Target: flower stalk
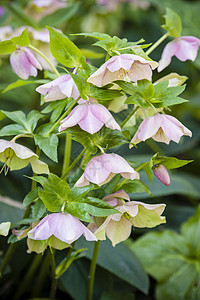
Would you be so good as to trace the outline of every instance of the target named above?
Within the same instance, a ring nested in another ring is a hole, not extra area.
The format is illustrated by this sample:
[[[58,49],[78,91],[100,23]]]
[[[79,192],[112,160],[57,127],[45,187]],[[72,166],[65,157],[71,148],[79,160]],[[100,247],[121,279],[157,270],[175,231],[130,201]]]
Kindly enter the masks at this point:
[[[167,33],[166,33],[162,36],[160,36],[162,37],[158,39],[157,42],[154,43],[146,52],[147,56],[148,55],[156,49],[169,35],[168,31]]]

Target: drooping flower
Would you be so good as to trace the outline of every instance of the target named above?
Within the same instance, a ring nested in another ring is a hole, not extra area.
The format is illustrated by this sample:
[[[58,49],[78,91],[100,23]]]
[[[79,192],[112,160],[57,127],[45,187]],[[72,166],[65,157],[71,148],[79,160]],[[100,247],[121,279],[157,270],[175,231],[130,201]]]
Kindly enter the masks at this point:
[[[154,83],[154,85],[155,85],[160,82],[167,81],[168,79],[168,87],[170,87],[181,86],[188,78],[189,77],[178,75],[180,74],[175,73],[171,73],[161,78]]]
[[[165,217],[161,216],[165,208],[165,204],[146,204],[141,202],[131,201],[127,202],[124,204],[117,198],[117,204],[113,202],[115,209],[121,212],[120,214],[111,215],[106,218],[94,218],[94,223],[89,224],[88,228],[93,231],[98,240],[105,240],[107,236],[112,242],[113,246],[125,240],[130,236],[132,227],[145,228],[143,227],[151,228],[166,222]],[[124,195],[115,195],[113,194],[106,197],[114,197],[120,198]]]
[[[155,141],[164,143],[169,144],[170,140],[175,141],[173,142],[179,143],[181,136],[186,135],[191,137],[192,135],[191,131],[187,128],[179,121],[176,118],[169,115],[156,113],[156,114],[145,119],[140,125],[137,131],[131,141],[130,144],[129,148],[131,148],[134,146],[131,144],[136,144],[142,141],[144,141],[152,137]]]
[[[167,186],[171,185],[170,184],[170,179],[169,174],[166,167],[162,164],[158,165],[155,165],[155,167],[153,171],[154,174],[161,182]]]
[[[43,218],[38,224],[38,225],[28,232],[28,238],[35,240],[47,240],[49,237],[54,236],[58,239],[66,243],[70,244],[77,240],[81,235],[85,235],[86,240],[91,241],[95,241],[97,240],[93,233],[86,227],[82,224],[80,220],[67,213],[53,213]]]
[[[7,236],[8,235],[11,224],[11,222],[3,222],[1,223],[0,224],[0,235]]]
[[[137,80],[147,79],[151,81],[152,73],[152,69],[156,68],[158,64],[154,61],[144,59],[144,58],[137,55],[131,54],[123,54],[114,56],[107,61],[95,72],[89,77],[87,81],[95,85],[100,87],[117,80],[126,80],[130,81],[137,82]]]
[[[76,183],[75,186],[78,187],[82,187],[87,185],[91,182],[96,184],[100,186],[108,182],[117,174],[121,174],[124,178],[133,180],[135,179],[139,179],[139,173],[134,170],[127,162],[125,159],[118,155],[114,153],[110,153],[108,154],[104,153],[99,156],[97,156],[91,159],[86,167],[86,168],[83,174]]]
[[[8,141],[6,140],[0,139],[0,161],[4,163],[5,164],[2,169],[6,170],[5,171],[5,175],[7,173],[9,168],[10,168],[11,172],[13,170],[18,170],[23,168],[27,166],[30,161],[33,171],[37,174],[41,174],[43,173],[48,174],[49,172],[48,165],[44,163],[38,159],[38,155],[26,147],[22,145],[16,143],[12,141]]]
[[[20,47],[11,54],[10,58],[10,62],[12,67],[14,71],[18,76],[24,80],[28,79],[30,75],[36,77],[37,75],[37,69],[42,70],[42,68],[40,64],[32,53],[28,48],[24,47]]]
[[[75,99],[76,100],[80,95],[80,94],[77,87],[72,78],[69,74],[65,74],[50,82],[42,85],[36,88],[36,91],[43,95],[45,95],[44,100],[47,102],[66,98],[67,97],[71,97]]]
[[[164,49],[161,58],[160,62],[159,60],[158,72],[160,72],[167,67],[170,63],[173,56],[176,56],[179,60],[183,61],[190,60],[194,61],[196,58],[200,44],[200,39],[197,38],[192,36],[181,36],[183,37],[178,37],[176,38],[172,41],[167,44]]]
[[[29,238],[27,238],[27,244],[28,248],[27,253],[35,252],[39,254],[39,253],[43,253],[46,249],[49,246],[53,248],[58,250],[62,250],[66,248],[70,247],[70,245],[60,240],[54,236],[53,235],[46,240],[36,240]],[[38,225],[39,221],[37,221],[35,222],[30,224],[30,225],[28,228],[21,230],[12,229],[12,234],[13,234],[20,240],[25,237],[27,237],[29,231],[36,227]]]
[[[60,122],[61,124],[59,128],[59,132],[66,129],[70,127],[72,127],[78,124],[83,130],[88,132],[92,134],[99,131],[103,126],[105,123],[105,126],[114,130],[116,129],[121,131],[120,127],[114,119],[110,112],[109,112],[107,108],[97,102],[93,99],[88,100],[90,101],[86,101],[82,104],[78,104],[71,112],[67,117]]]

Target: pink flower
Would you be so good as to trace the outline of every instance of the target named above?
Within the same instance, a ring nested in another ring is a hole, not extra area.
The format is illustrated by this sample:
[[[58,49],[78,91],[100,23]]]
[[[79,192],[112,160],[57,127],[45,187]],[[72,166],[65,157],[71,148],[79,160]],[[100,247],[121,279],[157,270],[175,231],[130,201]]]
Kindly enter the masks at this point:
[[[164,143],[169,144],[170,140],[171,140],[177,143],[180,141],[181,136],[186,135],[190,136],[191,138],[192,134],[191,131],[187,128],[179,121],[175,118],[169,115],[163,114],[157,114],[156,112],[156,114],[145,119],[140,125],[136,133],[132,139],[129,148],[131,148],[134,146],[131,144],[136,144],[142,141],[144,141],[152,137],[155,141]]]
[[[95,72],[89,77],[87,81],[95,85],[100,87],[117,80],[127,80],[135,82],[138,80],[147,79],[151,81],[152,73],[152,69],[156,68],[158,64],[155,61],[147,60],[137,55],[131,54],[124,54],[120,55],[114,56],[107,61]]]
[[[94,218],[94,223],[89,224],[88,227],[91,231],[93,231],[98,240],[105,240],[107,236],[112,242],[113,246],[125,240],[130,236],[132,227],[145,228],[143,227],[151,228],[166,222],[165,217],[161,216],[161,215],[165,208],[165,204],[154,204],[156,205],[142,203],[142,202],[131,201],[127,203],[123,204],[121,200],[117,199],[117,205],[114,205],[114,208],[122,214],[117,214],[111,215],[106,218]],[[115,196],[113,194],[106,197]],[[123,195],[117,195],[117,197],[122,196],[123,198]]]
[[[89,185],[90,182],[94,183],[100,186],[110,181],[115,175],[120,173],[124,178],[133,180],[135,179],[139,179],[139,174],[127,163],[125,159],[118,155],[113,153],[108,154],[104,153],[99,156],[97,156],[91,159],[86,167],[86,168],[83,174],[76,183],[75,186],[78,187]]]
[[[170,179],[169,174],[166,168],[163,164],[159,164],[161,165],[156,165],[154,170],[153,171],[154,175],[164,184],[167,186],[171,185],[170,184]]]
[[[46,102],[62,99],[66,98],[67,97],[71,97],[75,99],[76,100],[80,95],[80,94],[77,87],[72,78],[69,74],[65,74],[50,82],[42,85],[36,88],[36,91],[45,96],[44,98]]]
[[[114,130],[116,129],[121,131],[120,127],[114,119],[110,112],[109,112],[107,108],[102,105],[91,99],[90,101],[86,101],[82,104],[77,105],[71,112],[67,117],[60,122],[61,124],[59,128],[59,132],[66,129],[67,128],[72,127],[78,124],[83,130],[88,132],[92,134],[99,131],[103,126],[105,123],[105,126]]]
[[[194,61],[196,58],[199,46],[200,46],[200,39],[197,38],[192,36],[182,36],[184,37],[179,37],[168,43],[165,47],[162,54],[161,59],[159,62],[158,71],[159,72],[166,68],[170,63],[173,56],[176,56],[179,60],[183,61],[190,60]]]
[[[42,70],[42,68],[40,64],[32,53],[29,49],[24,47],[20,47],[11,54],[10,58],[10,62],[12,67],[14,71],[18,76],[24,80],[28,79],[30,75],[36,77],[37,75],[37,69]]]
[[[70,244],[77,240],[81,235],[85,235],[86,240],[91,241],[95,241],[97,240],[93,233],[86,227],[82,224],[80,220],[67,213],[53,213],[49,215],[48,215],[41,220],[38,224],[38,225],[28,232],[28,238],[36,240],[46,240],[53,235],[54,236],[60,240],[66,243]]]

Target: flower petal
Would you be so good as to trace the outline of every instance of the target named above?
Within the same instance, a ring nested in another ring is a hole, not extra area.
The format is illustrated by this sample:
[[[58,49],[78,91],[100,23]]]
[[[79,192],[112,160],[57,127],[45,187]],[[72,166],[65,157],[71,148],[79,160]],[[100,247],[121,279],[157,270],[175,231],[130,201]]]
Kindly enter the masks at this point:
[[[59,132],[66,129],[70,127],[72,127],[76,125],[87,115],[88,109],[87,105],[77,105],[66,118],[65,118],[60,122],[61,124],[58,130]]]
[[[159,67],[158,65],[157,71],[160,72],[167,67],[170,63],[173,56],[175,55],[179,48],[179,44],[175,38],[174,40],[168,43],[165,47],[162,54],[161,59],[159,62]]]

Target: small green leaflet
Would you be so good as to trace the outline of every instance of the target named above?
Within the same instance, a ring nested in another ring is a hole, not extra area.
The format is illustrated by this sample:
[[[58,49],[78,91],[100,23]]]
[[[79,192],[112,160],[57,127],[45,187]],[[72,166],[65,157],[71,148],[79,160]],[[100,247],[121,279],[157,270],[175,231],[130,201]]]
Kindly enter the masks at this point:
[[[161,26],[168,31],[169,35],[175,38],[181,36],[182,26],[181,20],[178,14],[173,11],[172,9],[166,8],[166,14],[164,16],[165,20],[165,24]]]

